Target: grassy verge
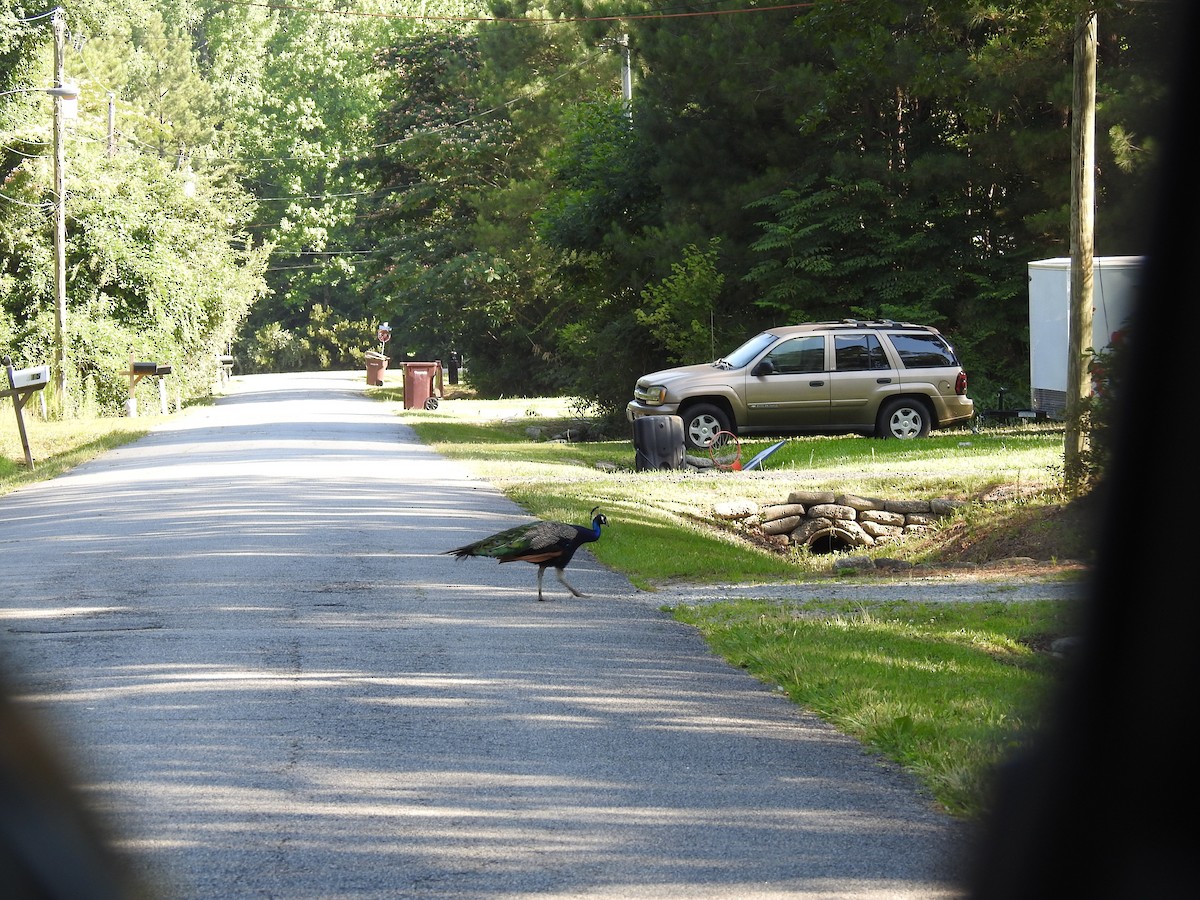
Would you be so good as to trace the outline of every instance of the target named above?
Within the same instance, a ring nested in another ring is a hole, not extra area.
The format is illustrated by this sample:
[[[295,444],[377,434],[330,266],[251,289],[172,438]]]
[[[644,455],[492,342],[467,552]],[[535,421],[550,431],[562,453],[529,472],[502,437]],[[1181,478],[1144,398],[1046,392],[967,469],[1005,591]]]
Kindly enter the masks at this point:
[[[885,441],[857,436],[790,438],[759,471],[635,471],[631,438],[580,442],[546,439],[569,433],[572,421],[564,401],[540,398],[508,401],[443,401],[435,411],[405,410],[401,415],[422,439],[447,456],[463,461],[538,517],[586,522],[591,507],[601,505],[613,525],[593,551],[600,560],[621,570],[642,590],[673,581],[710,582],[835,577],[829,556],[795,549],[783,553],[749,543],[712,514],[720,502],[781,503],[794,490],[825,490],[894,499],[950,498],[972,501],[995,497],[986,504],[972,504],[928,539],[878,547],[871,555],[899,556],[918,565],[967,561],[984,563],[1022,555],[1044,560],[1084,559],[1090,551],[1088,536],[1075,519],[1064,520],[1065,505],[1059,491],[1062,448],[1062,431],[1044,427],[950,431],[916,442]],[[748,440],[741,445],[744,460],[772,444],[771,440]]]
[[[0,496],[28,484],[53,478],[108,451],[145,435],[162,417],[147,416],[136,419],[118,418],[82,418],[59,421],[46,421],[26,412],[24,419],[29,446],[34,465],[32,469],[26,464],[24,447],[13,414],[9,411],[10,420],[0,427]],[[8,404],[6,400],[0,407],[0,416]]]
[[[995,602],[960,604],[883,603],[870,604],[742,602],[675,608],[675,618],[699,629],[715,652],[764,681],[779,686],[794,701],[913,773],[947,811],[961,817],[975,817],[986,809],[989,773],[1041,723],[1044,702],[1064,663],[1041,647],[1047,633],[1069,633],[1074,609],[1057,601],[1008,604]]]

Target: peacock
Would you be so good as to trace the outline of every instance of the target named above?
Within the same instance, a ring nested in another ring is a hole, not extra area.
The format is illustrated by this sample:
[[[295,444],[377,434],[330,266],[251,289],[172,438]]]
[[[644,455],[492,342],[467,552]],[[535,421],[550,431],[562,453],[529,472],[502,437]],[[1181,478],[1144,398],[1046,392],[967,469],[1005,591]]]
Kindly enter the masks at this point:
[[[542,582],[545,569],[553,567],[559,581],[576,597],[586,597],[565,579],[564,570],[581,544],[598,541],[602,527],[609,523],[597,506],[592,511],[591,527],[550,521],[538,521],[512,527],[475,542],[443,553],[462,559],[474,556],[493,557],[500,562],[525,561],[537,565],[538,600],[543,601]]]

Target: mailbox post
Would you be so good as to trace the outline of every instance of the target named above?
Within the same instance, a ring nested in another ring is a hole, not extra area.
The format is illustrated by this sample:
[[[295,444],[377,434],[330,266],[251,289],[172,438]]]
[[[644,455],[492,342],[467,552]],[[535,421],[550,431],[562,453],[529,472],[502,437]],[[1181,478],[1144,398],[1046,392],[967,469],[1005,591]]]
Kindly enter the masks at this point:
[[[137,361],[131,354],[128,374],[130,379],[129,396],[125,404],[127,417],[137,417],[137,403],[135,395],[136,386],[146,375],[161,376],[171,374],[173,370],[172,366],[150,361]],[[161,414],[166,415],[168,411],[166,401],[165,384],[159,376],[158,387]]]
[[[10,357],[6,355],[3,359],[9,386],[7,390],[0,390],[0,397],[12,397],[16,418],[27,465],[32,471],[34,464],[23,417],[23,409],[30,396],[46,387],[49,380],[50,367],[46,365],[23,369],[14,369]]]

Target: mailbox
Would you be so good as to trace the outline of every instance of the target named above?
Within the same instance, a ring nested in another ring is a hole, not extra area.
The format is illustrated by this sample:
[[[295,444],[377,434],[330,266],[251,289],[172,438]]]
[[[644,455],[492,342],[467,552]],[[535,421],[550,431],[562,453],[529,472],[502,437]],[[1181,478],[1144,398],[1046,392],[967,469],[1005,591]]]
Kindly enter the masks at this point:
[[[172,374],[172,366],[168,364],[162,364],[152,361],[132,361],[131,366],[130,375],[139,377],[149,375],[155,375],[159,376]]]
[[[45,387],[49,380],[50,368],[48,364],[24,369],[17,369],[11,370],[10,380],[13,389],[26,388],[40,389]]]
[[[135,387],[145,376],[160,376],[158,383],[158,389],[162,414],[167,415],[167,403],[164,383],[161,377],[172,373],[173,367],[169,364],[163,364],[153,361],[137,361],[131,356],[130,360],[129,379],[129,398],[125,401],[126,414],[131,417],[137,417],[137,401],[135,397]]]
[[[9,389],[0,386],[0,398],[12,398],[17,422],[24,451],[26,463],[31,470],[35,467],[23,417],[23,407],[36,391],[44,389],[49,381],[50,366],[45,365],[22,369],[13,369],[11,356],[5,355],[1,359],[10,385]]]

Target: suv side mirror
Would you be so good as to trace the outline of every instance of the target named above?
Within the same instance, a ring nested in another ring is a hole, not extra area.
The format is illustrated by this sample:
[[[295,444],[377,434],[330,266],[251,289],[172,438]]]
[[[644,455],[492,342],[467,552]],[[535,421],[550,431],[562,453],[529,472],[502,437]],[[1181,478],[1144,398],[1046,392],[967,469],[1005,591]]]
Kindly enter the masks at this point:
[[[775,364],[770,359],[763,359],[751,370],[750,374],[756,377],[766,375],[776,374],[777,370]]]

